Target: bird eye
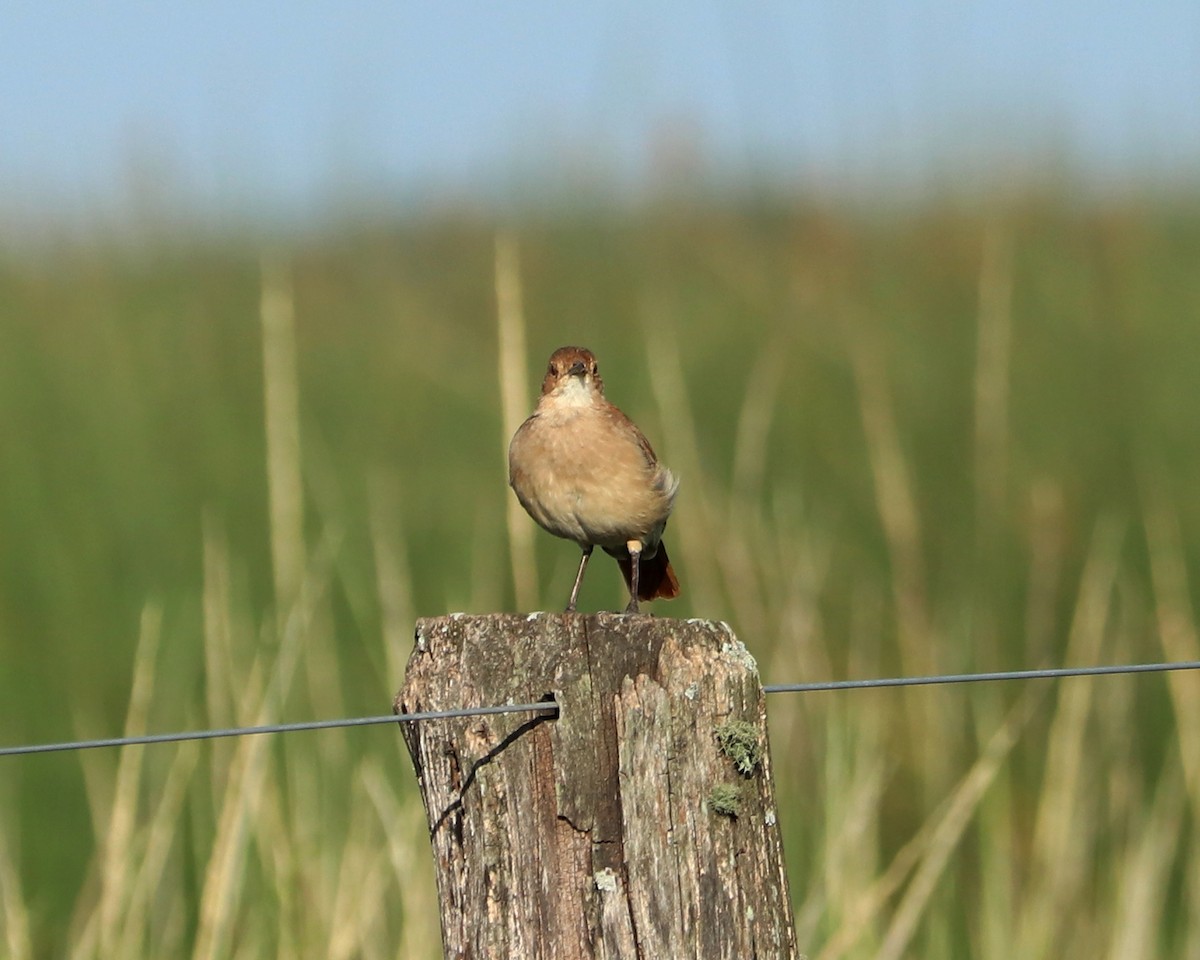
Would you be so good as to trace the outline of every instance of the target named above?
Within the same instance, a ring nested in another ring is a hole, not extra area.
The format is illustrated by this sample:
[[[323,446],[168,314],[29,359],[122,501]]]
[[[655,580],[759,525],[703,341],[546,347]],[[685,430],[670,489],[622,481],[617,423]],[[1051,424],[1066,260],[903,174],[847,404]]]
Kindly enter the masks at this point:
[[[594,362],[590,366],[590,371],[592,375],[598,374],[598,364]]]
[[[558,372],[557,364],[551,363],[548,368],[548,373],[554,376],[557,376]]]

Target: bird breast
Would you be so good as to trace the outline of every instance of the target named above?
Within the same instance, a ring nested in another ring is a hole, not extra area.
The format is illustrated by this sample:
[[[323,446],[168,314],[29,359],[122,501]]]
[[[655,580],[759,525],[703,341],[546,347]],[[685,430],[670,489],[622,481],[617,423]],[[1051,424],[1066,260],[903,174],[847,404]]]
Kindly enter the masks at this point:
[[[678,484],[671,472],[654,460],[634,424],[604,400],[589,404],[574,402],[545,404],[517,430],[510,447],[510,482],[524,508],[548,532],[584,545],[623,547],[628,540],[637,539],[649,548],[657,544],[669,514]]]

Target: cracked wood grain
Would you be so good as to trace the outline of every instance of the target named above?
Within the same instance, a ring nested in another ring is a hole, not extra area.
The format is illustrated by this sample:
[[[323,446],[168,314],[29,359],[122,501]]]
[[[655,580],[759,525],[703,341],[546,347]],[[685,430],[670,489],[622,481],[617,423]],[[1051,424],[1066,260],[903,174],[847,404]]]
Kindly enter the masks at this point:
[[[394,707],[401,713],[555,698],[558,716],[503,715],[441,720],[402,725],[428,815],[440,897],[444,953],[447,958],[514,960],[647,960],[795,958],[797,954],[766,737],[764,698],[753,660],[725,624],[617,615],[476,615],[418,620],[416,644]],[[750,722],[763,740],[761,760],[747,776],[722,752],[714,731],[729,719]],[[718,784],[736,788],[736,816],[713,811],[708,798]]]

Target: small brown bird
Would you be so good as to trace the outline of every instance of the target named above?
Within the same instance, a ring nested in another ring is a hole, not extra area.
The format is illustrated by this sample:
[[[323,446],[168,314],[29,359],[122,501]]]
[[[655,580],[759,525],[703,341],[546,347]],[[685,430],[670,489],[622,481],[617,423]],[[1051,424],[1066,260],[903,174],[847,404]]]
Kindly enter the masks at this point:
[[[580,545],[582,556],[566,610],[574,612],[583,575],[595,545],[616,558],[631,593],[625,613],[637,613],[639,600],[675,598],[680,588],[661,538],[677,492],[678,479],[660,463],[646,438],[630,419],[606,399],[595,356],[587,349],[567,346],[556,350],[550,358],[536,409],[514,434],[509,451],[510,484],[523,507],[543,529]]]

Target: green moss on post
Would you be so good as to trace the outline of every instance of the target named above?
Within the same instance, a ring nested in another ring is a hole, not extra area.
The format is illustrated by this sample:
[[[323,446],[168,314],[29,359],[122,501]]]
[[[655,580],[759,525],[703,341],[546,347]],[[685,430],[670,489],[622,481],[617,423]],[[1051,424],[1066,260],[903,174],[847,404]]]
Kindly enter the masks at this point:
[[[716,731],[717,742],[723,753],[733,761],[738,772],[745,777],[752,776],[762,759],[762,745],[758,730],[755,725],[744,720],[731,718],[724,722]]]
[[[707,799],[708,809],[715,814],[735,818],[740,814],[742,801],[741,790],[737,784],[731,783],[721,783],[714,786]]]

